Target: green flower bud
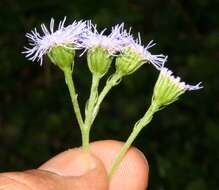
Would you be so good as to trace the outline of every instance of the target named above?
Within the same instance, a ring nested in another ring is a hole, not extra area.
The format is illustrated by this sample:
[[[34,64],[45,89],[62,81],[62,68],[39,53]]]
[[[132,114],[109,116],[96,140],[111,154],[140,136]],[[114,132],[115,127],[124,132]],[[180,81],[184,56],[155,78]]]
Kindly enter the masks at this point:
[[[121,53],[122,54],[118,56],[116,60],[116,71],[122,74],[123,75],[129,75],[136,71],[139,68],[146,62],[137,52],[134,52],[131,48],[127,48]]]
[[[95,47],[97,48],[92,48],[88,50],[87,56],[87,60],[89,69],[90,70],[92,74],[98,75],[100,77],[104,76],[108,71],[111,65],[113,58],[108,52],[108,51],[100,47]]]
[[[66,68],[72,68],[74,63],[75,50],[73,50],[69,48],[61,46],[56,46],[52,48],[47,54],[51,61],[52,62],[56,65],[62,70]]]
[[[200,86],[201,83],[196,84],[198,85],[191,85],[184,83],[186,82],[181,82],[181,81],[180,77],[176,77],[172,75],[172,71],[171,71],[166,68],[162,68],[160,72],[159,76],[154,88],[153,97],[152,101],[160,108],[170,104],[176,101],[179,97],[181,95],[187,91],[187,90],[191,91],[192,90],[198,90],[202,88],[204,87]]]

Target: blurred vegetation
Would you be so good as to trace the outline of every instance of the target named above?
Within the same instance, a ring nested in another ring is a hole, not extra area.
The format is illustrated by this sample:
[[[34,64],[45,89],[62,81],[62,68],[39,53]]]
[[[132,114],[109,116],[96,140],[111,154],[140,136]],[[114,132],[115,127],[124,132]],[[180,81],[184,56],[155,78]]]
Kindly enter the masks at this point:
[[[150,165],[150,190],[158,189],[219,190],[219,151],[218,147],[219,143],[219,101],[218,97],[219,91],[219,0],[170,0],[166,1],[158,0],[149,1],[145,0],[95,0],[91,1],[85,0],[46,0],[40,1],[18,0],[0,0],[0,7],[0,151],[0,171],[7,171],[35,167],[59,152],[71,147],[80,145],[80,133],[75,118],[72,114],[72,108],[67,90],[61,72],[46,60],[42,67],[25,59],[21,52],[27,43],[24,34],[43,22],[48,24],[52,16],[58,21],[66,16],[69,23],[75,19],[91,19],[98,24],[100,29],[118,23],[125,22],[127,27],[132,26],[134,32],[140,31],[144,42],[148,42],[152,39],[158,42],[157,46],[150,50],[154,53],[163,53],[169,55],[168,67],[173,70],[189,83],[203,82],[205,88],[198,92],[187,93],[177,103],[158,113],[148,128],[143,131],[134,144],[145,153]],[[135,121],[143,115],[150,101],[152,90],[158,74],[150,65],[147,65],[131,76],[124,79],[122,83],[114,89],[104,102],[91,134],[92,140],[107,139],[116,139],[124,141],[130,132]],[[74,76],[82,107],[88,96],[90,81],[90,75],[82,58],[78,58],[78,62]]]

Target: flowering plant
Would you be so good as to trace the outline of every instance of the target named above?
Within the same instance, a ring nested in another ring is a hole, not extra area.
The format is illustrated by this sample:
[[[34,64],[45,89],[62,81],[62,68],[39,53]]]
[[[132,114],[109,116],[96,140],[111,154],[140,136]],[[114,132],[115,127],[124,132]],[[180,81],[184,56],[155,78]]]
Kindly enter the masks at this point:
[[[139,33],[137,39],[131,34],[131,30],[126,30],[123,23],[112,27],[108,35],[105,34],[106,28],[98,33],[97,26],[88,21],[74,21],[71,25],[65,26],[65,19],[59,23],[57,30],[54,29],[54,19],[51,19],[49,30],[44,24],[41,25],[42,35],[35,29],[26,35],[29,41],[29,47],[25,47],[24,53],[29,60],[34,61],[38,61],[42,65],[44,56],[47,55],[53,64],[57,66],[63,71],[72,102],[74,111],[82,134],[82,146],[85,151],[89,151],[89,142],[90,130],[99,111],[101,103],[113,87],[119,84],[124,77],[133,73],[143,65],[148,63],[154,66],[160,73],[155,85],[150,107],[142,118],[134,125],[133,130],[114,162],[108,176],[111,178],[125,154],[139,133],[151,120],[156,112],[168,105],[176,101],[185,91],[197,90],[202,88],[201,83],[194,85],[189,85],[181,81],[180,77],[175,77],[170,70],[165,67],[165,63],[168,57],[162,54],[154,55],[149,52],[149,49],[155,45],[151,40],[147,46],[142,45]],[[84,119],[82,116],[73,79],[74,69],[74,57],[78,50],[83,50],[80,56],[87,54],[87,61],[88,67],[92,75],[92,80],[90,94],[85,107],[85,114]],[[101,92],[99,89],[99,83],[102,78],[109,70],[115,59],[115,72],[109,76]]]

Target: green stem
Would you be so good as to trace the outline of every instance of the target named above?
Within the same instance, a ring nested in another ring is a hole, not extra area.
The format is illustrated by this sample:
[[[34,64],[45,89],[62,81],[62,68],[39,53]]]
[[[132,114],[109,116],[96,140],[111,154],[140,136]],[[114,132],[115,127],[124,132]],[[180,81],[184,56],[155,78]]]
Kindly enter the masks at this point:
[[[101,104],[103,100],[112,88],[117,85],[120,81],[122,77],[119,73],[114,73],[112,76],[107,82],[105,86],[99,96],[97,100],[97,102],[93,110],[93,114],[92,121],[91,125],[93,123],[96,117],[100,107],[100,103]]]
[[[148,110],[145,114],[135,125],[132,132],[125,143],[120,151],[120,152],[114,161],[110,170],[109,174],[108,175],[110,180],[117,169],[120,163],[128,150],[133,142],[136,138],[137,136],[144,127],[152,120],[154,112],[158,111],[158,110],[156,105],[152,103]]]
[[[65,68],[67,69],[63,69],[65,78],[66,84],[69,90],[70,96],[72,101],[73,107],[76,117],[77,120],[81,131],[83,137],[84,126],[84,124],[81,114],[79,104],[77,98],[78,96],[75,89],[74,83],[72,77],[72,69],[70,68]],[[84,147],[84,143],[82,139],[82,144],[83,144],[82,146]]]
[[[99,76],[93,74],[92,77],[92,83],[91,87],[90,96],[88,100],[88,102],[85,109],[85,118],[84,129],[84,133],[82,138],[84,138],[84,141],[87,147],[88,150],[89,146],[89,136],[91,125],[92,127],[93,111],[94,107],[98,98],[98,89],[100,78]]]
[[[87,152],[88,150],[89,152],[89,130],[86,129],[88,128],[83,127],[82,134],[82,146],[83,150]]]

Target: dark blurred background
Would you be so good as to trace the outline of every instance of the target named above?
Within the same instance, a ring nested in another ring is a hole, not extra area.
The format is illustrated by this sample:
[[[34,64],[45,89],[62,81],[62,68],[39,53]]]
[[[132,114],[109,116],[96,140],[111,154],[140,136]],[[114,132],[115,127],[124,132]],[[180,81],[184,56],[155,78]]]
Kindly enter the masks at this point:
[[[151,1],[143,0],[47,0],[40,1],[18,0],[0,0],[0,171],[19,170],[36,167],[54,155],[66,149],[80,145],[81,138],[77,123],[73,116],[71,102],[64,82],[62,73],[45,59],[43,66],[26,60],[21,52],[27,43],[24,35],[32,29],[39,26],[42,22],[48,24],[51,17],[60,20],[67,16],[67,24],[76,19],[90,19],[98,24],[100,29],[124,22],[127,27],[133,26],[133,32],[141,32],[143,41],[146,45],[152,38],[158,45],[151,49],[151,53],[163,53],[169,55],[167,66],[191,84],[202,81],[205,88],[197,92],[186,93],[179,101],[158,113],[149,126],[140,135],[134,144],[144,152],[150,165],[150,190],[173,190],[177,189],[194,190],[219,190],[219,120],[218,116],[219,110],[219,63],[219,0],[192,0],[188,1],[178,0],[155,0]],[[149,105],[153,87],[159,73],[150,65],[145,65],[130,77],[125,78],[120,85],[113,89],[102,105],[101,111],[94,125],[91,135],[92,140],[107,139],[115,139],[124,141],[130,133],[133,125],[144,113]],[[81,106],[83,106],[88,96],[91,77],[83,58],[77,58],[79,62],[76,66],[74,76]]]

